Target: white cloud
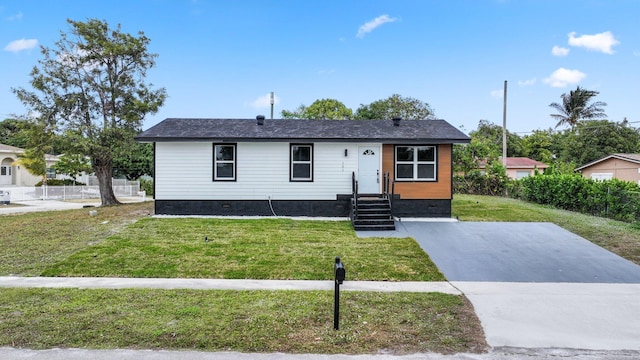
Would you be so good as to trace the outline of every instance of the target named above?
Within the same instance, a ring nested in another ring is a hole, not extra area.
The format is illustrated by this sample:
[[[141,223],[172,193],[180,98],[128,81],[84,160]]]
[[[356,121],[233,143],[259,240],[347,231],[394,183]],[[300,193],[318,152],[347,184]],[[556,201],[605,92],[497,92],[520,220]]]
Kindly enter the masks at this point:
[[[498,89],[500,90],[494,90],[490,92],[490,96],[494,98],[499,99],[503,98],[504,90],[502,89]]]
[[[254,100],[250,102],[245,102],[245,105],[258,109],[266,108],[270,108],[271,104],[270,101],[270,97],[271,97],[270,93],[268,93],[260,96]],[[274,94],[274,105],[278,105],[279,104],[280,100],[278,96]]]
[[[619,41],[615,39],[613,35],[610,31],[607,31],[602,33],[591,35],[584,35],[577,37],[575,31],[568,34],[569,39],[568,43],[572,46],[579,47],[583,47],[589,50],[595,51],[599,51],[608,54],[614,54],[612,47],[620,43]]]
[[[391,18],[386,13],[366,23],[359,28],[356,37],[362,38],[368,33],[372,31],[385,23],[394,22],[398,20],[397,18]]]
[[[633,52],[633,55],[637,57],[640,57],[640,50],[637,50]]]
[[[570,49],[562,47],[556,46],[554,46],[551,52],[554,56],[563,57],[568,55],[570,51]]]
[[[36,47],[38,43],[37,39],[22,39],[18,40],[15,40],[9,43],[4,49],[6,51],[14,52],[16,53],[24,50],[28,50]]]
[[[522,81],[519,80],[517,83],[519,86],[531,86],[536,84],[537,80],[536,78],[531,78],[533,79],[530,79]]]
[[[574,70],[562,68],[559,68],[552,73],[549,77],[543,80],[544,83],[548,84],[552,87],[565,87],[568,85],[576,84],[586,77],[586,74],[578,70]]]
[[[12,15],[7,18],[7,20],[11,21],[20,20],[23,18],[23,14],[24,13],[20,12],[18,14]]]

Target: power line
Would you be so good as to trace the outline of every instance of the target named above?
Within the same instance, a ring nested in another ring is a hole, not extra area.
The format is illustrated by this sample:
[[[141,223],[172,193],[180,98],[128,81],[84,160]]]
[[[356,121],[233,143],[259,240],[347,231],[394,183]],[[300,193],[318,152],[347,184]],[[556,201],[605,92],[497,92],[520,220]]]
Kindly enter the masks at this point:
[[[590,125],[582,127],[582,129],[586,129],[601,128],[611,126],[612,124],[616,124],[621,125],[620,123],[614,122],[610,122],[605,124]],[[533,131],[528,131],[510,132],[508,133],[515,134],[531,134],[536,132],[536,130],[531,130]],[[626,121],[625,125],[628,124],[640,123],[640,121]],[[589,121],[596,121],[594,120],[586,120]],[[640,129],[636,129],[636,130],[640,130]]]

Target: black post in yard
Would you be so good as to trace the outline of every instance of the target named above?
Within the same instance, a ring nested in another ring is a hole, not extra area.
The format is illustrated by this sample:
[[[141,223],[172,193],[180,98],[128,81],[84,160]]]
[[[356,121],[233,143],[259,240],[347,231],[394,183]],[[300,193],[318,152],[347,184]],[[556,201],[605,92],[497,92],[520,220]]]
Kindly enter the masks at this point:
[[[334,274],[335,278],[334,282],[335,286],[334,291],[334,329],[337,330],[339,329],[339,317],[340,303],[339,296],[340,286],[343,282],[346,276],[345,268],[344,267],[340,260],[340,257],[336,257],[334,267]]]
[[[337,279],[335,282],[334,297],[334,328],[335,330],[339,330],[339,316],[340,306],[339,301],[340,303],[339,296],[340,298],[339,291],[340,288]]]

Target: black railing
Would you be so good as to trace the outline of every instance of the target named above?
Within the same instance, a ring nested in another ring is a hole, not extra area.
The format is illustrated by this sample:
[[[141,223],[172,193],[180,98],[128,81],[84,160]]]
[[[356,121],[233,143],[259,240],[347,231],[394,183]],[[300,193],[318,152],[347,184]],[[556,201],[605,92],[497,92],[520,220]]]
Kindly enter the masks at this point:
[[[389,194],[390,175],[389,172],[385,172],[383,176],[383,194],[385,198],[388,198]]]
[[[357,220],[358,214],[358,182],[356,178],[355,172],[352,172],[352,206],[353,218]]]
[[[391,177],[389,172],[385,172],[384,175],[384,191],[383,195],[389,202],[391,209],[393,209],[392,203],[395,192],[395,181],[391,181]]]

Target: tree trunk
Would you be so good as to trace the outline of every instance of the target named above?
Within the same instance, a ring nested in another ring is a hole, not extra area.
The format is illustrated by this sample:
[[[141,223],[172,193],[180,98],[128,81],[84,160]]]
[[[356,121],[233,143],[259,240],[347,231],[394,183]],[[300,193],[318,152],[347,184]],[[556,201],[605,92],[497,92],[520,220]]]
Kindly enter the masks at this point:
[[[93,169],[96,175],[98,180],[102,206],[116,205],[121,203],[117,200],[113,191],[112,180],[112,165],[110,160],[102,159],[94,159],[93,164]]]

